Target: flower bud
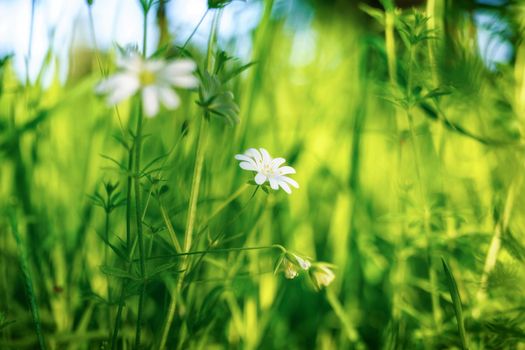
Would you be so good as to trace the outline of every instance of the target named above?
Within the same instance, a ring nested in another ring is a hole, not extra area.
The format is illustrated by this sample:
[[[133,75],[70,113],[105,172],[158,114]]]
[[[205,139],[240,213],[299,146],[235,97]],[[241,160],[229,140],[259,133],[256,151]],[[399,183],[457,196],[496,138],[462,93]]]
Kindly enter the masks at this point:
[[[314,263],[309,270],[309,275],[315,287],[319,290],[330,285],[335,278],[335,274],[332,270],[329,264],[324,263],[320,262],[321,263]]]

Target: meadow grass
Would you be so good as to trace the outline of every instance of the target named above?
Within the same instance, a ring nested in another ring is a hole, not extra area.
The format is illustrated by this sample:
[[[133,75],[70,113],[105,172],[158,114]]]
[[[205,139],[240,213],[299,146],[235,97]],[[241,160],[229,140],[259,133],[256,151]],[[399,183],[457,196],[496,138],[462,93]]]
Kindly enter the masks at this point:
[[[433,0],[416,9],[401,9],[386,0],[378,7],[303,2],[262,1],[260,20],[252,35],[250,61],[231,58],[238,42],[220,42],[221,17],[231,1],[212,0],[198,25],[213,18],[205,49],[191,42],[198,28],[177,48],[165,29],[154,57],[169,60],[192,59],[197,65],[198,88],[176,90],[181,102],[177,109],[163,108],[149,119],[148,102],[139,92],[114,107],[94,90],[123,69],[116,63],[131,50],[121,46],[107,52],[100,51],[95,33],[97,19],[90,10],[100,2],[86,1],[93,49],[87,73],[77,75],[72,71],[64,83],[56,75],[48,86],[41,79],[58,62],[51,48],[37,80],[17,76],[9,55],[0,61],[0,349],[397,349],[522,349],[525,345],[525,273],[523,174],[524,166],[522,133],[525,108],[525,47],[522,41],[523,19],[504,8],[499,15],[509,21],[509,31],[513,31],[514,56],[510,62],[487,67],[476,43],[476,26],[468,10],[451,1]],[[288,194],[261,184],[233,158],[251,147],[263,147],[295,168],[299,188]],[[144,39],[149,17],[161,18],[164,2],[142,0]],[[148,62],[146,38],[135,53]],[[521,3],[515,2],[515,14],[525,11]]]

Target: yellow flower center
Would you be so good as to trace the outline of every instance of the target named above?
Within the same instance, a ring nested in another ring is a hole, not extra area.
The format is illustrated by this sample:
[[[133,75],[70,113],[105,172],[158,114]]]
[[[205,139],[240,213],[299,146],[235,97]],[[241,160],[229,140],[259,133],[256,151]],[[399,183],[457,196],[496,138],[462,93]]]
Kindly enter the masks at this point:
[[[272,177],[276,175],[273,170],[269,164],[266,163],[262,165],[262,173],[267,176],[270,177]]]
[[[156,77],[154,73],[150,71],[146,70],[144,70],[140,72],[139,76],[140,84],[143,86],[151,85],[155,83],[156,79]]]

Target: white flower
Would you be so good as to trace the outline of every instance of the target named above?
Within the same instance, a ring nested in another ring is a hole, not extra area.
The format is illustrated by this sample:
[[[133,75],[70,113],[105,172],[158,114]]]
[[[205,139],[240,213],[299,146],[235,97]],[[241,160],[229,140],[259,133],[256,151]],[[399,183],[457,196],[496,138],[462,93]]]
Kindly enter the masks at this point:
[[[285,258],[293,263],[297,265],[302,269],[304,270],[308,270],[311,266],[311,262],[307,259],[300,256],[294,253],[287,252],[285,255]]]
[[[282,269],[286,278],[289,279],[293,279],[298,276],[301,270],[307,271],[311,266],[311,262],[307,259],[293,253],[286,252],[282,257],[281,264]]]
[[[322,262],[314,263],[309,270],[309,274],[311,279],[315,286],[318,290],[331,284],[335,278],[335,274],[331,269],[330,265]]]
[[[102,94],[107,94],[107,101],[109,105],[114,105],[140,91],[143,104],[143,110],[146,116],[153,117],[157,114],[161,103],[168,109],[174,109],[180,105],[180,99],[177,94],[173,91],[172,87],[189,88],[193,88],[198,86],[198,79],[192,74],[196,67],[195,62],[189,59],[180,59],[169,62],[161,59],[144,59],[139,55],[135,53],[121,59],[118,63],[119,71],[97,85],[96,92]]]
[[[284,272],[285,278],[289,279],[293,279],[298,276],[299,272],[296,265],[292,262],[290,260],[284,259],[282,263],[282,267]]]
[[[281,187],[288,194],[292,193],[289,184],[296,188],[299,188],[298,182],[284,175],[293,174],[296,172],[294,168],[287,166],[279,167],[285,162],[285,158],[272,158],[269,154],[266,149],[262,148],[258,150],[254,148],[250,148],[243,154],[239,154],[235,156],[235,159],[241,161],[239,165],[242,169],[256,172],[255,181],[259,186],[268,181],[272,189],[277,190]]]

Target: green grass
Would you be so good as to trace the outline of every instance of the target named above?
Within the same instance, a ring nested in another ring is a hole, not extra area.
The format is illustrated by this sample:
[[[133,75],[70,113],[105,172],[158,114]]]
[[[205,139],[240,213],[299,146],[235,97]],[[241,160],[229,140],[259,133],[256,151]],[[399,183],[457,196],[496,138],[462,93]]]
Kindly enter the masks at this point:
[[[260,21],[252,36],[251,62],[229,59],[221,69],[220,49],[232,55],[236,42],[224,43],[210,33],[207,49],[197,48],[189,37],[182,51],[172,45],[158,53],[170,59],[190,54],[199,65],[202,92],[178,91],[182,105],[174,111],[163,110],[154,118],[143,118],[137,97],[110,108],[94,92],[95,84],[114,72],[118,48],[109,52],[91,51],[83,74],[72,71],[64,84],[55,78],[49,87],[17,76],[8,57],[0,65],[0,349],[129,349],[133,348],[208,349],[432,349],[436,348],[521,349],[525,343],[525,224],[523,135],[525,108],[525,51],[521,2],[497,15],[509,21],[515,53],[510,62],[488,69],[479,53],[472,13],[448,1],[435,0],[414,11],[396,9],[384,0],[385,9],[317,3],[293,7],[312,12],[311,23],[297,22],[282,1],[264,1]],[[292,176],[301,186],[290,194],[253,185],[253,174],[240,169],[234,156],[251,147],[264,147],[298,171]],[[315,262],[309,273],[303,270],[296,279],[284,279],[283,268],[298,263],[292,252]],[[314,282],[317,261],[332,264],[336,279],[325,289]],[[211,8],[205,14],[215,18],[220,35],[220,10]],[[42,76],[55,61],[52,50],[42,68]],[[309,29],[308,45],[294,33]],[[203,103],[210,95],[222,98]],[[156,4],[147,15],[156,15]]]

